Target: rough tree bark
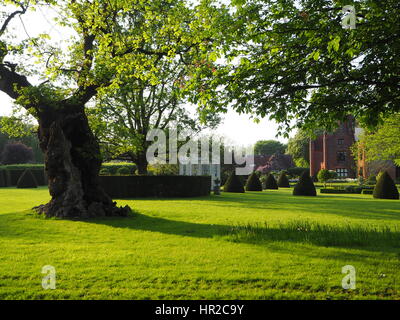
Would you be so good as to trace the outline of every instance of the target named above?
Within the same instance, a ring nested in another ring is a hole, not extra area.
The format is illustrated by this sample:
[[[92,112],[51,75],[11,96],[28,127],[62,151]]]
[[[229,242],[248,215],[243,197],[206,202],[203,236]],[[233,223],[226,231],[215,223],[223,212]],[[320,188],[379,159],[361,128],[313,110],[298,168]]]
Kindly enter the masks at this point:
[[[63,108],[43,108],[38,117],[40,146],[45,154],[45,162],[49,183],[49,191],[52,198],[49,203],[35,208],[39,213],[44,214],[48,217],[69,218],[86,218],[110,216],[126,216],[130,211],[129,207],[118,208],[108,195],[100,187],[98,174],[102,163],[99,146],[90,129],[83,106],[70,106]]]

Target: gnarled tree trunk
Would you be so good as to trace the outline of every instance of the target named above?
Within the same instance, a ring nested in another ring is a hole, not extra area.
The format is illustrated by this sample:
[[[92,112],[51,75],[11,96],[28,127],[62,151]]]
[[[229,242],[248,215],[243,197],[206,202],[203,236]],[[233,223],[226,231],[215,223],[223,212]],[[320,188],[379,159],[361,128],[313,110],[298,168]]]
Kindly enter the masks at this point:
[[[99,146],[90,129],[83,106],[64,106],[58,107],[41,108],[38,115],[39,123],[39,138],[41,147],[45,154],[45,164],[48,177],[50,194],[52,198],[49,203],[35,208],[39,213],[44,214],[48,217],[69,218],[85,218],[111,216],[126,216],[130,211],[129,207],[118,208],[108,195],[100,187],[98,174],[102,163]]]

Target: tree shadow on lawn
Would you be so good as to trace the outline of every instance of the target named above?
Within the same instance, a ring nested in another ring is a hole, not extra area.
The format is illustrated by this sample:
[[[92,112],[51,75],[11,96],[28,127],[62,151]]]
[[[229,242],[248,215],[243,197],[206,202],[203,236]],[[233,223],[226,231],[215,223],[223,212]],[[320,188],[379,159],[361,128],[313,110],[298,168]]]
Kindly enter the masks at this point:
[[[323,214],[331,214],[349,218],[357,218],[377,220],[381,219],[396,220],[400,222],[400,201],[396,200],[387,200],[368,198],[363,198],[345,195],[319,195],[316,197],[292,196],[291,194],[267,191],[265,192],[248,192],[245,194],[232,194],[216,196],[183,199],[179,198],[162,199],[152,198],[129,199],[127,200],[154,201],[194,201],[199,204],[203,202],[205,206],[210,204],[226,208],[247,208],[251,209],[280,211],[285,210]]]
[[[324,225],[302,221],[294,221],[276,226],[270,226],[266,224],[242,225],[233,226],[214,224],[204,224],[173,220],[145,215],[140,213],[135,213],[133,218],[117,218],[90,220],[87,223],[92,223],[106,225],[111,227],[143,231],[163,233],[164,234],[198,238],[215,238],[220,240],[238,243],[245,243],[257,245],[268,246],[268,243],[277,242],[305,243],[328,247],[337,247],[360,248],[371,251],[387,251],[394,247],[394,252],[399,252],[400,244],[400,231],[383,228],[368,229],[361,226],[354,226],[340,227]]]
[[[370,229],[359,226],[340,227],[306,222],[308,221],[291,221],[281,225],[253,224],[232,226],[228,225],[197,223],[173,220],[136,213],[127,218],[106,218],[90,220],[75,220],[89,224],[94,224],[117,228],[140,231],[154,232],[177,236],[208,239],[213,239],[235,243],[243,243],[271,248],[279,243],[310,244],[318,246],[337,248],[349,248],[360,249],[369,251],[400,252],[400,234],[399,230],[381,229]],[[51,219],[51,226],[46,224],[47,219],[30,217],[25,211],[20,214],[14,213],[0,215],[0,239],[21,239],[28,241],[53,241],[59,238],[65,239],[65,235],[72,235],[69,229],[65,230],[64,226],[57,227],[57,221],[61,221],[64,223],[69,220],[58,220]],[[34,224],[32,219],[37,219]]]

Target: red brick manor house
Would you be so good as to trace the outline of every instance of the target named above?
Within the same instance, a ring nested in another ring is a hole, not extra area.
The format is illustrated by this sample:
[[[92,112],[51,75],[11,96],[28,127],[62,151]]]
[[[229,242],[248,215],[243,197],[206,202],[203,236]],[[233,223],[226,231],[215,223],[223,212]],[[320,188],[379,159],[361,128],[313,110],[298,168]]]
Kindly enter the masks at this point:
[[[358,175],[366,179],[370,175],[376,175],[381,171],[385,170],[391,175],[393,179],[400,179],[400,167],[398,167],[391,161],[379,161],[367,162],[365,159],[365,152],[361,148],[359,151],[359,158],[356,164],[350,148],[357,140],[359,135],[363,130],[356,127],[356,122],[353,116],[349,116],[347,120],[341,123],[339,127],[332,133],[325,133],[310,141],[310,176],[316,176],[321,169],[326,169],[336,171],[339,178],[358,178]]]
[[[319,136],[314,140],[310,141],[310,176],[316,176],[321,169],[335,170],[340,178],[356,178],[356,174],[357,170],[355,162],[351,152],[350,147],[356,142],[355,133],[355,118],[349,117],[347,121],[343,122],[333,133],[325,133]]]

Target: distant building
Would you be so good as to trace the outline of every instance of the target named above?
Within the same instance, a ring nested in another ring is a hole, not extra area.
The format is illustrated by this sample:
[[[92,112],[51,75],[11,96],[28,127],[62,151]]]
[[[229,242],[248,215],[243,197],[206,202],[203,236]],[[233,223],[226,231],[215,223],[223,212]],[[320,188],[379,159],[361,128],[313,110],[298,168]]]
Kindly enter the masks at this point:
[[[356,178],[356,165],[353,157],[350,148],[355,142],[355,121],[353,117],[349,117],[347,121],[341,123],[338,129],[332,133],[325,133],[319,136],[314,140],[310,141],[310,174],[312,177],[317,175],[320,170],[325,169],[336,171],[339,178]]]
[[[339,128],[332,133],[325,133],[310,141],[310,176],[316,176],[321,169],[335,170],[339,178],[355,178],[360,177],[367,178],[371,175],[376,175],[381,171],[385,170],[390,174],[393,179],[400,178],[400,168],[395,166],[392,161],[372,161],[367,163],[364,150],[360,147],[357,164],[350,149],[359,138],[363,130],[357,127],[354,117],[349,116],[347,120],[340,124]]]

